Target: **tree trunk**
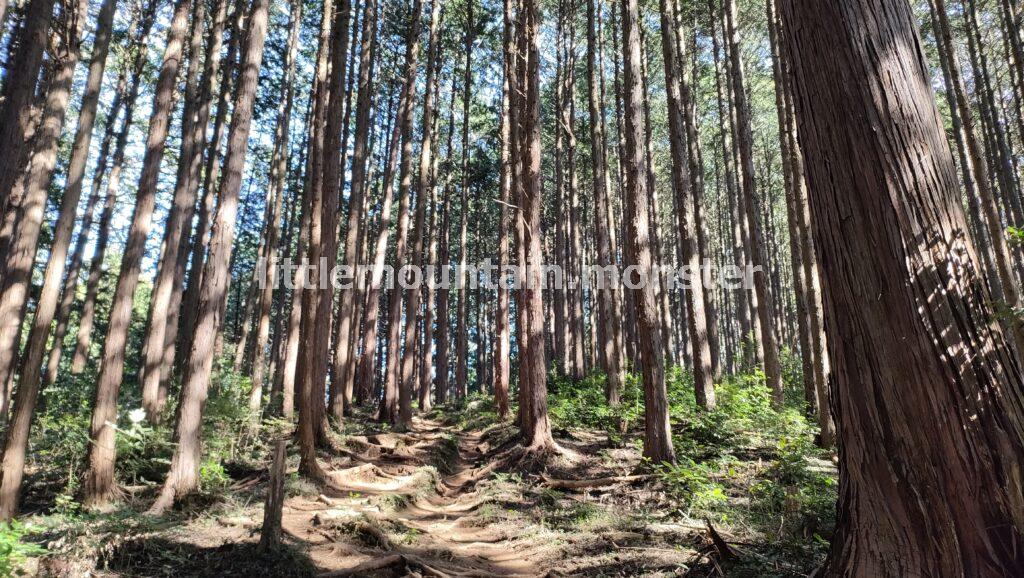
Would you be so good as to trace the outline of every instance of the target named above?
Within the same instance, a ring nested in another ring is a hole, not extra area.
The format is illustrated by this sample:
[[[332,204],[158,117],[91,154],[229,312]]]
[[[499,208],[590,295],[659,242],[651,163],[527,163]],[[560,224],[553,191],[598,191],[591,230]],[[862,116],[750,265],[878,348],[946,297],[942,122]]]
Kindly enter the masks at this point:
[[[228,140],[223,176],[218,191],[219,205],[214,217],[208,257],[200,293],[200,308],[197,318],[196,334],[189,355],[182,390],[175,433],[176,445],[169,472],[160,495],[149,511],[159,516],[178,499],[194,490],[198,483],[201,457],[201,437],[202,415],[212,371],[215,335],[222,330],[222,314],[230,278],[229,264],[231,257],[238,206],[259,73],[262,64],[268,17],[269,0],[254,0],[250,11]]]
[[[422,9],[422,0],[415,0],[406,51],[401,92],[390,138],[388,158],[383,177],[383,194],[380,223],[374,248],[375,253],[370,284],[366,299],[366,310],[365,349],[360,360],[357,381],[365,386],[373,383],[380,295],[389,238],[394,186],[393,180],[399,154],[399,148],[402,148],[403,157],[399,175],[405,193],[411,184],[411,141],[406,152],[403,139],[407,133],[405,127],[407,119],[410,124],[415,97],[415,85],[419,47],[420,13]],[[387,412],[381,412],[377,417],[382,420],[389,420],[392,416],[390,407]],[[392,399],[398,402],[396,394]],[[406,214],[409,207],[406,201]]]
[[[808,339],[806,356],[810,358],[814,389],[817,402],[817,419],[819,427],[819,446],[830,449],[835,443],[836,432],[829,387],[827,346],[825,336],[821,287],[817,250],[812,242],[811,222],[804,155],[797,133],[797,122],[793,98],[791,52],[781,20],[776,13],[775,19],[778,29],[779,57],[783,82],[778,89],[782,91],[787,122],[784,127],[790,153],[793,193],[792,205],[796,224],[796,235],[799,240],[800,273],[803,283]],[[773,12],[777,5],[775,0],[771,0]]]
[[[271,311],[277,280],[278,256],[278,241],[287,174],[290,136],[290,122],[293,105],[295,73],[295,64],[298,48],[298,38],[301,25],[302,9],[301,2],[293,1],[291,7],[291,23],[283,68],[284,72],[281,100],[278,107],[270,179],[271,192],[268,196],[273,199],[265,226],[267,231],[263,256],[266,273],[260,289],[252,373],[252,382],[249,399],[249,411],[255,415],[260,410],[265,371],[265,352],[270,332]]]
[[[284,487],[287,463],[286,458],[286,439],[280,438],[274,441],[269,472],[269,479],[266,498],[264,505],[264,514],[261,528],[259,545],[261,550],[273,552],[279,549],[281,544],[283,506],[287,496]]]
[[[81,33],[88,7],[86,0],[80,0],[73,14],[64,15],[73,26],[64,42],[51,56],[57,68],[52,77],[41,122],[36,134],[29,172],[23,177],[25,190],[20,206],[11,207],[18,215],[7,261],[0,301],[4,322],[1,334],[4,353],[0,358],[0,387],[5,393],[0,402],[5,401],[16,362],[22,320],[24,316],[32,268],[42,224],[48,189],[57,160],[60,136],[68,106],[74,72],[79,58]],[[48,266],[46,280],[50,281],[49,294],[41,297],[30,333],[24,360],[22,378],[13,401],[13,416],[6,436],[0,482],[0,521],[9,521],[17,512],[29,432],[40,387],[41,362],[55,306],[60,277],[53,278],[54,271]],[[63,264],[66,257],[67,239],[62,250],[58,246],[52,255]],[[0,416],[6,416],[6,404],[0,404]],[[62,204],[62,209],[75,212]],[[16,303],[17,311],[10,310]]]
[[[754,171],[751,113],[746,94],[743,65],[740,53],[739,38],[736,21],[737,15],[736,0],[725,0],[727,32],[732,66],[732,79],[737,117],[738,140],[741,163],[743,205],[750,230],[748,248],[750,252],[750,264],[754,269],[753,277],[758,305],[756,312],[760,322],[760,341],[763,351],[766,382],[772,393],[774,407],[781,408],[784,400],[779,357],[772,316],[774,306],[767,276],[769,271],[762,269],[767,265],[763,252],[763,237],[757,213],[758,196]]]
[[[424,260],[424,240],[427,208],[431,195],[431,173],[433,166],[433,134],[438,61],[440,50],[438,40],[441,12],[441,3],[436,1],[432,4],[429,28],[427,66],[423,107],[418,186],[416,194],[417,198],[416,217],[413,234],[413,253],[411,261],[414,267],[421,271],[420,279],[424,278],[422,271]],[[417,332],[422,288],[417,283],[406,295],[406,308],[404,351],[399,379],[399,423],[408,428],[412,418],[412,399],[415,392],[420,395],[420,406],[424,403],[420,388],[413,388],[417,380],[414,367],[417,356],[418,337]],[[424,363],[429,364],[430,359],[424,359]],[[392,350],[397,356],[397,348]],[[425,371],[429,373],[429,366]]]
[[[140,85],[139,81],[145,63],[147,50],[144,41],[152,22],[153,13],[150,12],[147,24],[137,37],[138,48],[135,53],[129,92],[125,105],[125,114],[116,138],[110,174],[107,179],[104,205],[99,220],[97,237],[86,285],[86,292],[80,316],[71,368],[71,374],[79,374],[84,370],[88,360],[91,337],[104,258],[110,235],[110,227],[120,186],[120,181],[129,134],[134,118],[134,112]],[[102,180],[102,175],[97,175],[97,179]],[[99,187],[100,181],[93,185]],[[150,6],[155,9],[155,2]]]
[[[468,216],[470,205],[469,191],[470,129],[470,111],[472,95],[472,48],[475,37],[474,31],[473,10],[474,0],[466,0],[467,17],[465,35],[465,65],[463,81],[463,97],[462,146],[460,174],[461,178],[460,191],[461,195],[460,214],[460,267],[456,294],[457,300],[455,394],[457,398],[464,398],[467,393],[468,369],[468,306],[469,288],[467,284],[466,268],[468,264]]]
[[[45,387],[55,383],[64,350],[64,340],[69,327],[69,320],[76,295],[79,273],[84,261],[84,256],[95,215],[96,207],[99,203],[103,179],[111,160],[111,148],[117,139],[117,118],[122,109],[128,117],[133,111],[139,88],[139,83],[144,57],[143,42],[152,26],[155,15],[156,3],[151,1],[134,24],[133,36],[127,54],[132,58],[124,60],[126,65],[121,71],[114,99],[108,112],[105,133],[99,150],[97,164],[93,177],[92,187],[75,245],[61,289],[61,296],[57,312],[53,343],[48,359],[45,375]],[[123,146],[119,155],[123,159]]]
[[[595,222],[597,257],[598,265],[603,268],[614,267],[616,263],[615,256],[612,250],[607,216],[610,212],[609,193],[609,179],[605,135],[603,85],[600,81],[603,74],[603,62],[598,58],[599,44],[598,33],[599,7],[596,0],[587,0],[587,53],[588,95]],[[618,405],[624,377],[622,358],[623,352],[622,337],[615,308],[615,287],[599,285],[597,289],[598,308],[596,317],[603,339],[599,342],[601,366],[607,377],[606,398],[610,405]]]
[[[237,57],[244,32],[243,23],[246,6],[245,0],[236,0],[230,19],[232,23],[224,68],[221,77],[216,116],[214,120],[214,131],[206,153],[206,162],[203,179],[203,189],[195,235],[192,239],[188,282],[182,297],[182,317],[180,330],[174,337],[177,342],[177,349],[182,352],[190,351],[199,303],[199,294],[210,235],[211,218],[214,211],[215,195],[220,179],[221,160],[219,154],[228,120],[229,98],[235,87],[238,67]],[[185,355],[180,355],[176,364],[177,373],[182,373],[187,360]]]
[[[21,158],[29,134],[36,86],[43,60],[44,49],[47,45],[55,0],[30,0],[24,8],[24,17],[17,48],[8,62],[6,79],[0,107],[0,156],[6,161],[0,164],[0,216],[12,209],[11,192],[21,171],[20,163],[9,161]],[[0,251],[0,262],[7,257]]]
[[[112,499],[114,492],[115,428],[117,398],[123,375],[125,353],[134,297],[156,200],[156,187],[168,131],[174,90],[183,50],[183,42],[186,30],[189,4],[186,0],[177,0],[168,33],[163,61],[157,82],[135,207],[112,303],[110,317],[96,389],[90,435],[89,467],[85,484],[85,504],[90,507],[103,507]]]
[[[165,337],[169,314],[177,318],[177,311],[171,310],[172,293],[179,291],[177,270],[181,254],[184,250],[182,238],[187,242],[196,203],[197,183],[194,187],[191,179],[199,177],[197,169],[202,156],[211,92],[207,87],[215,75],[219,60],[220,30],[211,29],[205,64],[200,78],[202,38],[206,22],[206,6],[204,1],[196,0],[191,18],[196,28],[192,32],[186,76],[185,101],[182,124],[182,138],[172,205],[165,224],[163,248],[150,300],[148,328],[144,344],[139,380],[142,385],[142,404],[150,424],[159,423],[164,409],[160,392],[161,377],[164,373]],[[224,19],[219,9],[215,18]],[[220,0],[220,6],[226,7],[226,0]]]
[[[822,253],[823,283],[840,439],[840,495],[838,522],[825,576],[1020,575],[1024,570],[1021,557],[1024,500],[1019,477],[1023,445],[1019,399],[1024,385],[1016,357],[997,324],[963,213],[953,160],[931,92],[929,76],[910,4],[891,0],[848,0],[832,3],[803,0],[782,1],[784,27],[793,53],[794,92],[805,156],[816,242]]]
[[[1010,308],[1016,308],[1021,301],[1012,271],[1012,264],[1008,246],[1005,238],[984,152],[979,141],[959,64],[954,51],[948,16],[944,0],[932,0],[934,12],[937,17],[937,43],[948,65],[956,102],[971,162],[971,173],[976,176],[975,180],[985,223],[994,253],[995,264],[999,282],[992,296],[998,301],[1004,301]],[[1006,320],[1011,339],[1019,352],[1024,352],[1024,331],[1018,321]]]
[[[521,4],[518,32],[519,51],[524,59],[524,74],[519,75],[519,88],[522,93],[518,118],[520,151],[522,164],[519,205],[523,216],[523,253],[525,257],[526,279],[522,292],[522,301],[526,313],[525,340],[526,349],[521,361],[526,367],[522,375],[528,379],[520,383],[524,405],[521,425],[523,445],[533,451],[546,452],[554,448],[547,408],[547,370],[544,339],[543,263],[541,219],[542,200],[541,177],[540,98],[540,61],[539,32],[541,16],[539,0],[526,0]]]
[[[673,187],[676,195],[675,204],[678,215],[679,233],[678,238],[683,264],[689,268],[692,276],[700,271],[701,259],[698,249],[694,206],[698,203],[686,144],[687,136],[684,105],[679,86],[687,81],[682,73],[673,2],[669,0],[660,0],[662,48],[667,92]],[[692,355],[692,369],[697,406],[703,410],[711,410],[716,406],[713,378],[712,360],[705,307],[704,286],[701,278],[689,282],[684,289],[686,321]]]
[[[354,268],[359,265],[358,256],[366,224],[364,207],[367,197],[367,180],[368,144],[372,130],[370,113],[373,101],[374,63],[377,34],[376,30],[377,0],[366,0],[361,29],[360,61],[354,147],[353,151],[351,188],[345,245],[345,265]],[[358,318],[355,314],[359,295],[358,282],[350,289],[341,293],[338,307],[339,341],[335,344],[336,348],[333,367],[332,400],[331,413],[337,420],[350,410],[353,402],[354,370],[358,337]]]

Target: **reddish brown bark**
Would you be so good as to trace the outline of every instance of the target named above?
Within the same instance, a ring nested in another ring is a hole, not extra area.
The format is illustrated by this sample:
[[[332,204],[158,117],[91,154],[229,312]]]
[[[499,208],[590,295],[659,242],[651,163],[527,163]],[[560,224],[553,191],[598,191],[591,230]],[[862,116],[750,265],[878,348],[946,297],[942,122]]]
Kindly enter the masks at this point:
[[[625,221],[627,225],[626,250],[626,264],[632,267],[635,280],[642,284],[641,288],[632,290],[636,307],[645,404],[644,456],[657,463],[675,461],[669,421],[660,318],[655,288],[658,280],[653,274],[653,256],[647,188],[649,167],[644,146],[643,93],[641,79],[641,49],[637,0],[626,0],[621,4],[625,127],[625,156],[623,162],[626,179],[626,188],[623,193]]]
[[[953,159],[931,89],[930,77],[910,4],[896,0],[847,0],[829,3],[810,0],[785,0],[780,6],[792,53],[795,101],[806,162],[815,240],[822,253],[823,288],[840,442],[840,493],[838,524],[825,576],[1009,576],[1024,573],[1021,556],[1024,502],[1019,475],[1024,446],[1020,399],[1024,383],[1018,358],[995,319],[964,216]]]
[[[156,186],[168,131],[174,87],[183,52],[183,42],[186,30],[189,3],[185,0],[178,0],[168,32],[163,61],[158,77],[136,202],[113,299],[100,370],[97,380],[90,435],[89,467],[85,484],[85,501],[87,506],[98,507],[106,505],[114,496],[114,464],[116,453],[114,442],[117,398],[123,376],[128,327],[131,321],[134,296],[156,199]]]
[[[540,92],[540,57],[539,42],[540,8],[538,0],[526,0],[521,4],[518,32],[518,45],[525,61],[525,74],[519,76],[519,86],[522,93],[518,123],[520,130],[519,144],[522,164],[519,205],[523,216],[523,234],[522,241],[525,257],[526,277],[522,292],[522,301],[526,315],[526,326],[520,330],[524,332],[526,350],[522,352],[521,362],[524,366],[521,383],[521,428],[523,445],[535,451],[548,451],[554,447],[547,407],[547,372],[544,335],[543,262],[541,218],[542,193],[541,186]]]
[[[197,318],[196,334],[188,358],[175,431],[176,444],[171,466],[160,495],[149,511],[160,515],[179,498],[194,490],[198,483],[201,454],[201,431],[203,410],[212,371],[215,335],[222,329],[222,314],[230,277],[229,264],[231,257],[239,198],[259,73],[262,64],[268,17],[269,0],[254,0],[249,14],[247,30],[230,129],[222,179],[218,191],[219,205],[213,222],[209,256],[204,266],[205,272],[200,294],[200,308]]]

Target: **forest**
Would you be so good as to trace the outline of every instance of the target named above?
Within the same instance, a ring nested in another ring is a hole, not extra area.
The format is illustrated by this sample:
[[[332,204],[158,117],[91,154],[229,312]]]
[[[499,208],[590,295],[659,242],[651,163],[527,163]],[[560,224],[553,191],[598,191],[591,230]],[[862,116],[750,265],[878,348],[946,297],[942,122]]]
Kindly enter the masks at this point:
[[[1024,7],[1009,0],[0,0],[0,577],[347,576],[1020,577],[1024,570]]]

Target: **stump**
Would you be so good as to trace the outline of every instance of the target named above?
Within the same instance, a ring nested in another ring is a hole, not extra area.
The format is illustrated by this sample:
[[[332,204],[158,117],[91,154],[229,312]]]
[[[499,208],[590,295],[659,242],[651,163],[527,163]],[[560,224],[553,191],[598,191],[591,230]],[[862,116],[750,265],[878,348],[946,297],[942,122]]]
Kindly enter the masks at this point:
[[[265,551],[277,550],[281,544],[282,524],[282,510],[285,498],[284,487],[284,481],[286,469],[286,439],[277,439],[274,443],[271,459],[269,483],[266,497],[263,522],[261,531],[260,548]]]

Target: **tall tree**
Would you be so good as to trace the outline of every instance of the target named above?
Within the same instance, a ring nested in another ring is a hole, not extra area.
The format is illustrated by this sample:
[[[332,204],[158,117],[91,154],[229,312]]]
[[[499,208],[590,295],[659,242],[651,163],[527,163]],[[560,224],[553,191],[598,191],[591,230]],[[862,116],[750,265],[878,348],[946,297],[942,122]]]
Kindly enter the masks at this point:
[[[545,320],[543,294],[543,260],[541,218],[541,204],[540,71],[539,31],[541,18],[539,0],[525,0],[521,3],[517,29],[517,46],[523,60],[517,86],[522,95],[517,98],[519,110],[517,118],[520,134],[518,138],[521,168],[517,185],[523,232],[521,240],[525,260],[519,263],[526,268],[521,297],[527,324],[517,330],[524,332],[526,348],[520,361],[526,368],[521,374],[520,391],[522,443],[533,451],[548,452],[555,448],[547,408],[547,373],[544,330]]]
[[[668,406],[660,319],[656,297],[656,286],[658,279],[654,276],[647,175],[649,169],[644,142],[645,123],[643,117],[644,95],[641,81],[642,53],[640,40],[638,0],[626,0],[621,4],[624,108],[625,116],[625,156],[622,160],[626,178],[626,188],[623,193],[624,215],[627,225],[627,264],[632,266],[641,286],[633,290],[633,299],[636,305],[645,406],[644,456],[657,463],[675,461],[668,415]]]
[[[742,204],[749,229],[749,241],[747,245],[750,255],[750,265],[753,269],[754,293],[758,303],[755,313],[759,318],[759,339],[763,353],[766,382],[771,390],[775,407],[781,407],[783,400],[783,389],[778,351],[772,314],[774,304],[769,285],[764,254],[763,236],[757,208],[759,200],[755,175],[751,110],[747,97],[744,69],[740,52],[736,0],[724,0],[727,37],[730,47],[731,75],[737,120],[738,144],[740,163],[738,167],[741,177]]]
[[[158,75],[135,206],[116,284],[96,388],[90,434],[89,467],[85,481],[86,505],[92,507],[104,507],[114,496],[115,427],[117,399],[124,371],[124,359],[135,291],[139,278],[146,240],[150,231],[156,199],[156,187],[168,132],[175,84],[182,57],[190,3],[186,0],[177,0],[167,36],[162,65]]]
[[[423,267],[424,261],[424,239],[426,235],[427,211],[432,195],[433,145],[438,60],[440,55],[439,34],[442,3],[435,0],[432,4],[429,28],[427,66],[423,107],[418,182],[416,193],[416,216],[412,235],[413,241],[411,264],[419,271],[418,278],[424,279]],[[399,423],[406,425],[411,424],[412,400],[414,393],[419,393],[420,388],[414,387],[418,380],[415,373],[415,364],[417,357],[419,314],[422,288],[417,285],[406,292],[404,350],[399,387]],[[429,366],[432,361],[426,356],[421,362]],[[420,402],[424,405],[421,393]],[[430,372],[428,367],[422,371]]]
[[[1001,222],[999,207],[995,195],[986,156],[974,121],[973,112],[968,100],[960,65],[955,52],[945,0],[932,0],[938,26],[936,37],[939,50],[948,69],[959,117],[963,125],[963,130],[971,166],[964,169],[974,175],[985,224],[992,249],[998,282],[994,287],[993,298],[1004,301],[1009,308],[1017,308],[1020,303],[1020,296],[1013,273],[1012,261]],[[1020,352],[1024,352],[1024,331],[1019,322],[1009,320],[1008,325],[1012,341]]]
[[[82,30],[88,8],[87,0],[82,0],[63,14],[67,35],[51,51],[54,70],[33,152],[29,171],[22,178],[21,186],[25,189],[20,206],[12,207],[18,214],[2,287],[0,302],[6,304],[5,313],[17,318],[16,335],[9,335],[14,319],[4,318],[2,347],[12,349],[0,359],[11,365],[0,368],[0,387],[5,393],[1,402],[5,402],[17,353],[20,322],[24,315],[29,281],[44,214],[47,192],[57,160],[59,141],[69,100],[74,71],[79,59]],[[41,312],[46,319],[36,319],[29,334],[36,340],[28,344],[25,369],[14,400],[14,416],[6,436],[0,485],[0,521],[9,521],[17,510],[29,429],[33,417],[40,384],[41,361],[56,299],[54,295],[47,298],[48,311]],[[9,309],[11,302],[19,302],[18,311],[12,313]],[[0,416],[6,417],[6,403],[0,403]],[[66,241],[63,254],[57,247],[62,266],[66,253]],[[59,277],[50,289],[54,294],[58,288]]]
[[[163,247],[150,300],[148,329],[143,349],[143,361],[140,367],[140,381],[142,385],[142,403],[150,423],[160,422],[165,396],[160,395],[161,376],[165,374],[164,359],[166,330],[169,314],[177,318],[177,312],[170,309],[172,293],[180,291],[177,276],[178,264],[186,245],[194,213],[198,184],[193,186],[192,180],[200,175],[192,167],[198,168],[205,142],[205,133],[212,91],[206,90],[207,80],[212,81],[219,63],[220,30],[210,29],[205,65],[200,79],[200,70],[203,32],[206,24],[206,0],[195,0],[191,18],[197,28],[190,38],[189,61],[186,71],[185,103],[183,108],[182,135],[172,204],[164,229]],[[223,13],[215,15],[223,20]]]
[[[377,342],[377,323],[381,290],[390,231],[391,212],[393,201],[395,170],[398,164],[400,148],[403,153],[402,165],[399,171],[399,178],[406,187],[411,186],[411,142],[406,156],[403,138],[406,134],[405,129],[406,120],[411,117],[415,99],[417,65],[420,43],[420,20],[422,9],[422,0],[413,0],[410,26],[406,43],[405,61],[403,65],[402,85],[388,147],[389,152],[383,176],[383,194],[380,223],[374,248],[374,258],[369,289],[366,296],[366,321],[365,348],[360,363],[357,381],[369,386],[374,378],[373,368]],[[383,420],[390,420],[393,414],[388,412],[381,412],[378,417]]]
[[[278,241],[288,167],[288,160],[290,137],[290,123],[293,106],[298,42],[302,16],[302,2],[292,1],[290,10],[291,18],[283,68],[283,77],[281,85],[281,99],[278,106],[270,178],[272,204],[267,214],[266,228],[267,232],[263,255],[266,276],[260,289],[254,358],[252,372],[252,382],[249,400],[249,410],[254,413],[259,410],[264,383],[265,369],[264,351],[269,339],[274,291],[276,287],[279,250]]]
[[[91,189],[79,228],[79,234],[70,258],[61,291],[52,346],[48,359],[45,374],[46,386],[51,385],[55,382],[64,350],[64,340],[70,325],[69,320],[76,295],[80,270],[83,264],[96,209],[100,202],[103,182],[109,167],[118,165],[113,160],[123,159],[124,153],[120,140],[117,119],[122,110],[128,119],[133,113],[140,86],[140,78],[145,60],[145,51],[143,43],[153,24],[157,4],[156,0],[150,0],[139,14],[133,17],[130,29],[131,37],[117,83],[114,99],[107,114],[105,133],[101,143]],[[69,176],[72,168],[69,163]]]
[[[469,288],[467,284],[468,248],[468,230],[470,203],[469,189],[471,185],[469,176],[470,158],[470,112],[472,97],[473,74],[472,70],[473,56],[473,46],[475,39],[473,10],[475,0],[466,0],[466,21],[464,35],[465,57],[465,67],[463,73],[463,94],[462,145],[460,174],[461,178],[460,189],[461,196],[460,213],[460,266],[457,292],[455,390],[456,396],[460,398],[465,397],[467,391],[469,355],[468,341],[469,337],[468,314]]]
[[[363,237],[363,229],[366,225],[364,207],[367,197],[367,166],[370,149],[368,145],[371,135],[371,108],[373,103],[374,67],[377,36],[377,0],[365,0],[364,11],[362,16],[356,120],[352,160],[349,208],[344,249],[345,265],[353,269],[360,265],[358,258]],[[356,286],[341,292],[336,323],[339,324],[332,378],[333,402],[330,413],[337,419],[350,410],[353,398],[358,322],[355,314],[359,292]]]
[[[384,378],[384,395],[381,401],[379,419],[388,421],[400,431],[408,430],[411,420],[411,397],[409,388],[403,388],[401,356],[401,341],[403,292],[399,282],[389,293],[389,309],[386,364]],[[400,269],[406,258],[410,224],[410,211],[412,187],[413,137],[413,112],[416,90],[413,70],[413,78],[401,124],[401,163],[399,169],[399,217],[397,225],[395,249],[395,265]],[[418,55],[422,1],[416,0],[413,4],[412,25],[408,42],[417,51],[411,53],[411,65],[415,68]],[[415,321],[416,313],[410,310],[406,313]],[[430,87],[426,86],[426,94],[430,95]]]
[[[686,82],[679,51],[680,44],[677,35],[675,8],[671,0],[660,0],[662,46],[668,104],[668,114],[672,160],[672,179],[676,197],[675,202],[680,231],[678,237],[683,263],[695,275],[700,271],[701,261],[697,240],[697,227],[695,219],[696,192],[690,172],[691,168],[686,140],[694,135],[687,135],[685,104],[682,99],[680,85]],[[708,336],[708,322],[706,313],[703,280],[699,278],[690,282],[685,291],[687,326],[692,352],[692,368],[696,400],[699,407],[705,410],[715,409],[715,400],[711,348]]]
[[[598,24],[599,12],[597,0],[587,0],[587,43],[588,107],[589,116],[596,241],[598,264],[601,268],[615,266],[615,256],[611,248],[610,230],[607,217],[610,211],[609,202],[609,180],[606,149],[603,94],[601,80],[603,69],[598,57]],[[617,406],[624,378],[623,363],[621,358],[623,345],[616,314],[614,288],[598,286],[597,295],[598,304],[597,321],[601,329],[599,333],[603,338],[599,344],[602,367],[607,376],[606,396],[609,404]]]
[[[953,160],[931,90],[930,79],[910,4],[896,0],[850,0],[828,3],[806,0],[785,0],[780,7],[793,61],[795,100],[806,161],[815,239],[822,253],[823,284],[840,440],[840,494],[838,524],[826,570],[828,576],[1016,575],[1024,571],[1021,556],[1024,503],[1018,480],[1023,445],[1020,398],[1024,384],[1018,360],[995,319],[961,204]]]
[[[246,38],[242,55],[240,73],[230,127],[223,176],[218,191],[219,204],[213,222],[209,256],[204,266],[205,272],[200,295],[200,310],[197,318],[196,335],[189,353],[175,430],[175,449],[170,468],[160,495],[149,512],[160,515],[179,498],[195,489],[199,480],[202,414],[212,372],[215,335],[222,329],[222,313],[230,275],[228,268],[231,257],[240,192],[258,79],[262,63],[267,27],[269,0],[254,0],[249,14]]]
[[[0,156],[6,160],[0,164],[0,216],[11,209],[12,190],[22,165],[18,161],[22,156],[31,122],[32,103],[43,60],[44,51],[48,41],[54,0],[29,0],[24,9],[24,24],[20,31],[17,48],[8,62],[0,108]],[[0,259],[6,257],[0,252]]]

